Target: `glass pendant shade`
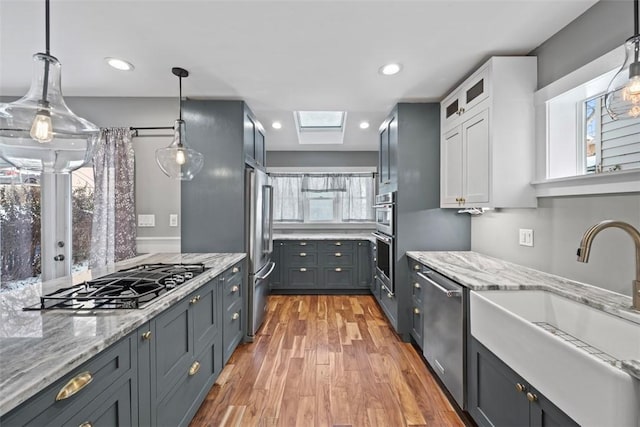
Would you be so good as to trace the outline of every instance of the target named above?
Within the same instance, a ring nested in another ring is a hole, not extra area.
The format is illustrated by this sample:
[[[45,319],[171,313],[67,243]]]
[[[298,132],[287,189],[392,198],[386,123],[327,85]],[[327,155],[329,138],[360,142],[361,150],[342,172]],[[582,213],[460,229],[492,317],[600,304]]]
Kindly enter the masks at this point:
[[[636,35],[628,39],[625,44],[626,53],[625,62],[609,84],[605,98],[605,105],[609,114],[614,120],[631,119],[640,117],[640,63],[638,59],[640,44],[640,35]]]
[[[190,181],[202,169],[204,162],[204,158],[202,154],[197,151],[190,148],[184,143],[184,133],[185,122],[182,120],[176,120],[174,127],[174,141],[167,147],[156,150],[156,160],[160,168],[168,177],[179,180]]]
[[[17,168],[28,170],[55,173],[68,173],[83,166],[91,160],[94,146],[99,134],[99,128],[92,123],[74,114],[65,104],[61,90],[61,65],[55,57],[42,53],[33,54],[34,70],[30,89],[25,96],[13,103],[0,103],[0,157]]]

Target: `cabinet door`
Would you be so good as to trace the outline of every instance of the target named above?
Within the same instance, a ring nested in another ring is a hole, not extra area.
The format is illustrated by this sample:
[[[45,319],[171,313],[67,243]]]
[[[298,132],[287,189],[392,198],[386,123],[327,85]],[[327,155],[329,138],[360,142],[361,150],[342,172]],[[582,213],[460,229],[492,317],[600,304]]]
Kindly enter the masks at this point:
[[[245,319],[242,301],[240,300],[223,310],[224,311],[223,328],[223,360],[225,364],[233,352],[242,339],[243,334],[243,330],[242,326]]]
[[[221,287],[219,277],[203,287],[190,300],[191,305],[190,310],[193,323],[194,350],[197,355],[206,348],[211,346],[211,344],[216,338],[220,331],[219,292]]]
[[[313,267],[301,267],[299,268],[289,268],[287,273],[288,279],[287,287],[294,289],[303,288],[301,289],[310,288],[314,289],[321,287],[321,283],[319,281],[317,268]]]
[[[492,353],[473,338],[470,347],[470,360],[468,384],[468,408],[469,412],[479,426],[505,426],[513,427],[529,425],[529,403],[524,393],[516,389],[517,384],[524,385],[524,381],[514,372]]]
[[[459,91],[452,94],[441,102],[442,131],[445,132],[455,126],[459,125],[460,118],[460,114],[461,102],[459,98],[461,93]]]
[[[530,427],[576,427],[580,425],[577,423],[550,401],[536,390],[532,388],[529,392],[535,396],[536,400],[530,404]]]
[[[462,124],[462,129],[464,153],[464,187],[463,196],[465,205],[489,203],[490,164],[489,149],[489,135],[488,108],[467,121]]]
[[[271,288],[276,289],[282,287],[282,275],[283,267],[282,262],[283,258],[282,254],[284,251],[284,242],[279,241],[275,241],[273,247],[273,252],[271,257],[275,265],[274,269],[270,277],[270,284]]]
[[[387,126],[380,132],[379,159],[379,165],[378,169],[379,177],[379,185],[384,186],[390,184],[390,179],[389,136],[389,130]]]
[[[354,287],[353,281],[354,273],[352,268],[348,267],[337,267],[333,268],[324,268],[324,286],[329,289],[339,289],[350,288]]]
[[[255,130],[254,141],[255,141],[254,148],[254,157],[257,165],[261,166],[265,166],[266,162],[265,149],[265,139],[264,135],[260,130],[258,126],[255,126]]]
[[[456,127],[444,135],[442,142],[441,151],[441,205],[446,206],[459,206],[458,199],[462,197],[463,155],[463,145],[461,127]]]
[[[71,425],[99,427],[119,427],[137,425],[137,420],[132,411],[134,399],[133,380],[128,377],[118,388],[113,394],[96,399],[83,408],[83,410],[70,419],[64,422],[63,425]]]
[[[388,191],[397,191],[398,175],[398,117],[397,112],[391,117],[388,128],[389,128],[389,177],[390,187]]]
[[[488,67],[485,67],[481,72],[480,70],[475,77],[469,81],[462,91],[463,103],[463,120],[464,118],[464,114],[468,114],[473,111],[473,108],[489,96],[489,90]]]
[[[357,287],[366,288],[371,285],[373,276],[372,271],[372,261],[371,246],[370,242],[365,241],[357,242]]]
[[[254,119],[251,116],[249,112],[245,109],[244,118],[244,150],[245,158],[251,159],[255,158],[255,152],[256,145],[255,141],[256,133],[256,127]]]

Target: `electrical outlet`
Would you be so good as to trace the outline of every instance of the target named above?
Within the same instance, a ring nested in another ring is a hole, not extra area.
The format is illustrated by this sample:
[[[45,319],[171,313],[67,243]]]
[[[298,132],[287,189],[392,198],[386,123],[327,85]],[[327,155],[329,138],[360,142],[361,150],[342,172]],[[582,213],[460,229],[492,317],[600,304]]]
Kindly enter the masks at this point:
[[[177,227],[178,225],[178,214],[170,214],[169,217],[169,226],[172,227]]]
[[[153,214],[142,214],[138,215],[138,227],[155,227],[155,215]]]
[[[531,229],[519,229],[519,245],[532,247],[534,246],[533,237],[533,230]]]

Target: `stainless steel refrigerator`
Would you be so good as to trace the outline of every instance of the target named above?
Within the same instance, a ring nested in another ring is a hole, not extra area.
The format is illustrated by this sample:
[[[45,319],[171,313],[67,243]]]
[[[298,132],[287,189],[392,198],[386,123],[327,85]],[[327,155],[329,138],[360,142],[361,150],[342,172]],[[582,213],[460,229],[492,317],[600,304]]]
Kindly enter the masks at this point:
[[[251,168],[246,169],[245,189],[247,212],[246,218],[247,236],[248,240],[246,245],[249,258],[248,267],[248,311],[247,338],[251,341],[262,324],[267,310],[267,300],[270,288],[269,278],[275,267],[275,262],[272,261],[271,256],[273,249],[273,188],[270,184],[270,179],[265,172]]]

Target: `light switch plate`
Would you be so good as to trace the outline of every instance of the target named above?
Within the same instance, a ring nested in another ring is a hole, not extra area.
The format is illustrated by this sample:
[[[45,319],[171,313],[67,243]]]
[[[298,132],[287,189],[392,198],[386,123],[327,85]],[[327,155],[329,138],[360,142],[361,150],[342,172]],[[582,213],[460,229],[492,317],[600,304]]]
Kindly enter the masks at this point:
[[[533,230],[531,229],[519,229],[519,245],[524,246],[532,247],[534,246],[533,239]]]
[[[155,215],[153,214],[139,214],[138,217],[138,227],[155,227]]]
[[[178,214],[170,214],[169,217],[169,226],[172,227],[177,227],[178,225]]]

